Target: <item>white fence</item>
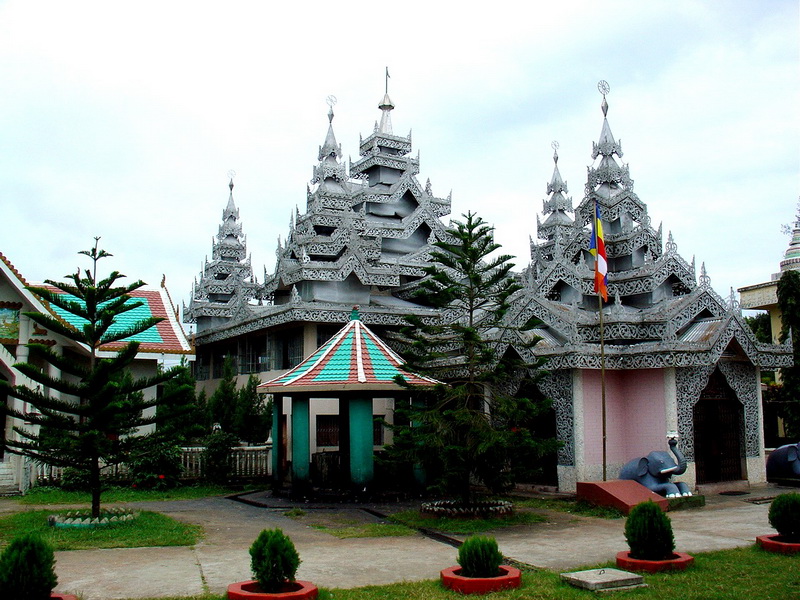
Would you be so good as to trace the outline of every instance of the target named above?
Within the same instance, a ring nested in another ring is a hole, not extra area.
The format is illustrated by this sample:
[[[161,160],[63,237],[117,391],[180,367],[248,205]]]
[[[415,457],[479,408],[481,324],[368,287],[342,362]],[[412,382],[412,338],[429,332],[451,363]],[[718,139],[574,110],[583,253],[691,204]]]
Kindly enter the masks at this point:
[[[246,478],[267,477],[271,475],[271,444],[266,445],[235,447],[231,449],[229,475],[233,478]],[[204,447],[183,447],[181,456],[182,478],[193,479],[202,477],[204,473]],[[31,462],[31,481],[57,482],[61,480],[63,468]],[[124,478],[128,472],[128,466],[121,464],[104,469],[103,475],[107,477],[117,477]]]

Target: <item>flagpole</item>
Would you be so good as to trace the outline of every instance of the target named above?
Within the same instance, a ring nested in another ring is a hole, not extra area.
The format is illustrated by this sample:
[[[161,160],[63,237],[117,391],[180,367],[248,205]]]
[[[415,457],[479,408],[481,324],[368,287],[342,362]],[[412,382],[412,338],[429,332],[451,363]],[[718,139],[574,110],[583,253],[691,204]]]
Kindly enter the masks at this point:
[[[603,301],[602,296],[598,293],[599,319],[600,351],[601,363],[601,393],[602,427],[602,451],[603,469],[602,473],[603,481],[607,481],[607,427],[606,404],[605,367],[604,340],[603,305]]]

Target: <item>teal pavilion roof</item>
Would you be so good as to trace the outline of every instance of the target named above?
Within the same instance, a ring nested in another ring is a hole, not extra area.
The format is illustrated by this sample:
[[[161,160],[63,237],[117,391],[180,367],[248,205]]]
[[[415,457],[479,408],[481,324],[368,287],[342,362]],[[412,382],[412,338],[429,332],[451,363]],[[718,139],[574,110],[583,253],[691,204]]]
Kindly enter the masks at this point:
[[[285,374],[260,385],[258,390],[270,393],[356,391],[401,390],[406,389],[394,381],[395,376],[401,375],[409,385],[430,387],[439,384],[437,380],[402,370],[403,360],[376,335],[359,320],[358,311],[354,309],[350,320],[342,329],[310,356]]]

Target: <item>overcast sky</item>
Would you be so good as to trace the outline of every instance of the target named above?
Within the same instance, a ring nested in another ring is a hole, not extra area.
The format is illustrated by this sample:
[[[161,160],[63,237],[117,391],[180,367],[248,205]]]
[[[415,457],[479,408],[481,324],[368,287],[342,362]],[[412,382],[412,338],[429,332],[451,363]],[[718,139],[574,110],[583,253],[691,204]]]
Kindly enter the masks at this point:
[[[0,249],[28,280],[59,279],[88,263],[76,254],[102,235],[101,245],[115,256],[102,265],[155,285],[164,274],[175,303],[187,301],[227,202],[228,170],[236,170],[234,193],[258,280],[274,269],[277,237],[285,238],[292,210],[305,210],[306,188],[327,130],[327,95],[336,95],[334,129],[345,155],[357,159],[359,135],[368,136],[380,114],[385,68],[389,68],[395,134],[413,133],[414,155],[420,152],[422,184],[430,177],[435,196],[451,195],[454,218],[471,209],[496,226],[496,237],[520,268],[529,263],[529,244],[553,169],[551,141],[559,141],[559,167],[576,205],[581,201],[592,148],[603,126],[597,81],[609,81],[609,123],[624,152],[639,198],[647,204],[654,227],[672,231],[681,255],[706,265],[713,287],[724,297],[734,288],[769,280],[790,241],[779,228],[795,219],[800,188],[800,27],[797,0],[551,2],[417,2],[113,2],[0,0]]]

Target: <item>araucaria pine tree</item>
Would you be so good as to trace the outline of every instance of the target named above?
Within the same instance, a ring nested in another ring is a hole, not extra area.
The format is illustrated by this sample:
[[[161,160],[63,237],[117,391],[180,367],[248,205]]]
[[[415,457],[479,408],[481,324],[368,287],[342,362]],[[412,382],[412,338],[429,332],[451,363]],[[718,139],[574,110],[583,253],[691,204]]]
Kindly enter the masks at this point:
[[[23,413],[6,405],[5,413],[32,426],[15,426],[16,439],[5,439],[6,450],[48,465],[73,468],[87,475],[92,498],[92,517],[100,516],[101,470],[106,466],[120,463],[136,445],[150,443],[149,436],[131,435],[137,428],[160,422],[168,411],[146,410],[172,401],[170,394],[151,400],[144,399],[143,390],[167,381],[178,373],[175,369],[163,371],[151,377],[133,377],[128,368],[135,359],[139,346],[138,341],[128,341],[121,350],[100,356],[103,346],[131,338],[151,328],[162,319],[151,317],[121,324],[120,316],[140,306],[129,294],[145,284],[140,281],[116,287],[123,275],[116,271],[99,281],[97,275],[97,262],[112,255],[98,248],[98,237],[92,250],[79,252],[91,259],[93,268],[67,276],[68,282],[45,281],[51,288],[31,287],[27,288],[48,303],[78,318],[79,325],[74,326],[52,314],[24,313],[37,324],[87,349],[85,354],[55,352],[45,344],[29,343],[29,361],[13,365],[34,384],[30,386],[12,385],[0,380],[8,395],[28,403],[29,412]],[[51,364],[54,369],[42,368],[43,363]],[[183,416],[172,411],[171,418]]]
[[[782,329],[780,339],[782,343],[791,337],[794,361],[792,366],[781,368],[781,388],[778,396],[785,401],[785,412],[784,416],[788,427],[787,435],[793,439],[800,437],[800,271],[792,270],[787,270],[782,275],[777,284],[777,293],[778,305],[782,314]]]
[[[408,426],[395,426],[395,444],[386,449],[392,454],[423,468],[433,491],[471,502],[470,481],[477,480],[496,493],[508,488],[520,473],[519,467],[535,465],[544,453],[555,451],[558,443],[553,439],[542,439],[532,426],[536,416],[549,405],[532,383],[540,376],[541,361],[527,364],[507,345],[511,336],[518,344],[523,336],[508,325],[506,317],[510,308],[509,299],[520,287],[511,275],[511,256],[497,253],[501,246],[494,241],[493,228],[473,213],[467,213],[464,222],[454,221],[448,230],[449,240],[436,243],[415,300],[441,310],[441,319],[434,324],[417,317],[409,319],[411,326],[403,330],[406,366],[410,371],[422,373],[448,383],[419,396],[407,416]],[[528,383],[521,387],[531,392],[532,398],[510,393],[514,387],[509,381]]]

